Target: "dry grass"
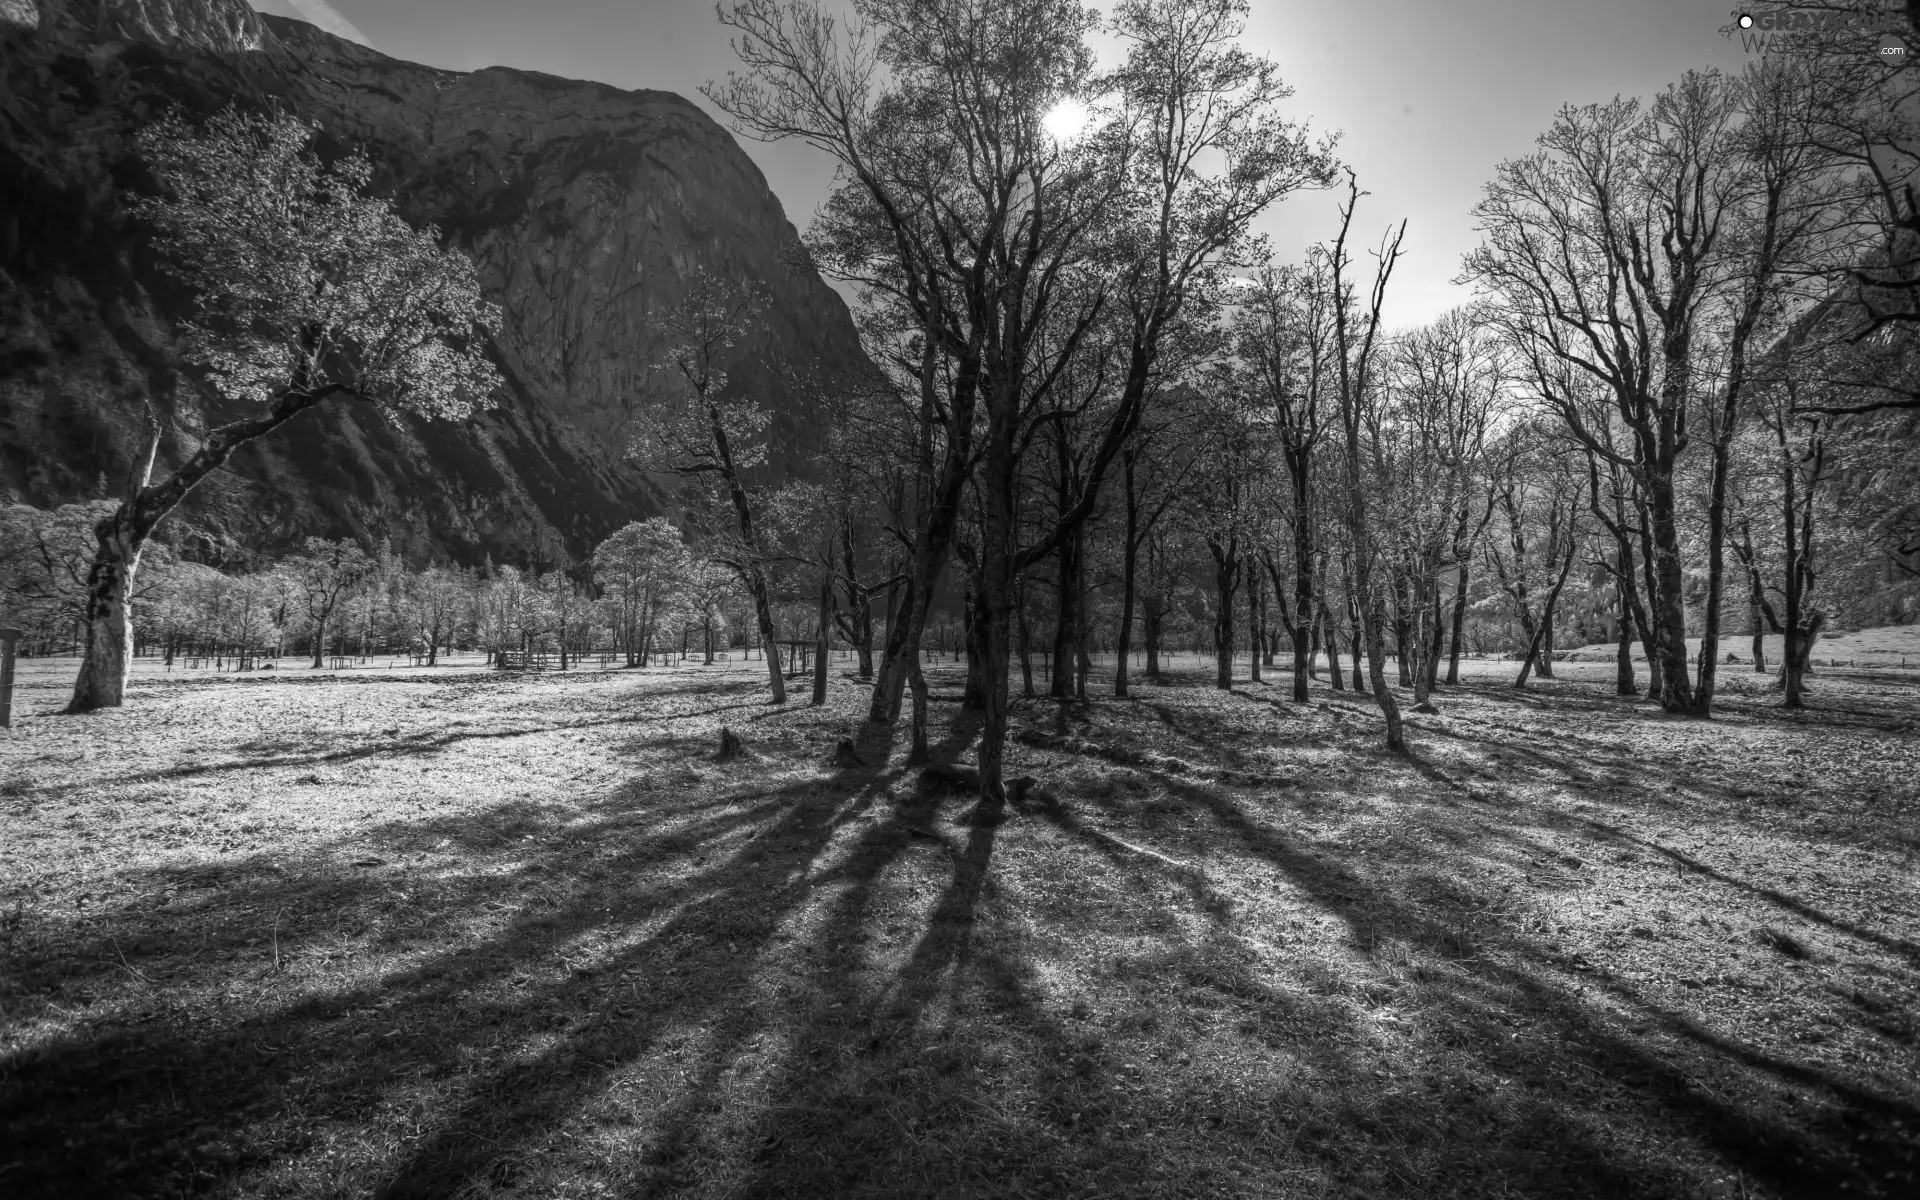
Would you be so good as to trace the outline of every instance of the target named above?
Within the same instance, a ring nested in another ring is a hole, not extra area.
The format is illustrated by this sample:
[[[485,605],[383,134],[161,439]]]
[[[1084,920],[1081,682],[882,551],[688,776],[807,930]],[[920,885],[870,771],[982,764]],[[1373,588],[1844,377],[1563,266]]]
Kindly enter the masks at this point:
[[[1371,706],[1315,687],[1315,706],[1285,704],[1280,685],[1211,691],[1203,665],[1125,701],[1021,704],[1014,761],[1043,787],[1005,814],[976,812],[971,796],[921,788],[896,747],[868,740],[868,769],[828,767],[833,739],[855,728],[866,690],[838,678],[827,710],[764,705],[753,665],[514,678],[468,669],[246,679],[139,679],[126,709],[81,719],[52,716],[62,680],[30,663],[16,735],[0,741],[0,1188],[8,1196],[1806,1196],[1915,1194],[1920,1115],[1920,899],[1913,686],[1819,675],[1816,712],[1786,715],[1748,678],[1710,726],[1606,696],[1601,664],[1518,695],[1491,676],[1442,696],[1443,716],[1418,719],[1414,762],[1384,756]],[[936,735],[954,756],[971,740],[952,667],[935,670]],[[720,765],[709,752],[722,722],[744,735],[751,757]]]

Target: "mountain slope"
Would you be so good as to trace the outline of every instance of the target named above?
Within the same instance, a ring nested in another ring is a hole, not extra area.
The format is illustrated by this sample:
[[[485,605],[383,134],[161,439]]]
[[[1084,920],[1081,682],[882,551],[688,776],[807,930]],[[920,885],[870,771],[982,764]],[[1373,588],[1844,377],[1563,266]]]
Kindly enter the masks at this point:
[[[275,551],[311,533],[390,539],[411,556],[554,562],[583,553],[621,521],[659,511],[660,493],[622,454],[624,416],[651,394],[659,310],[677,301],[682,274],[695,264],[767,290],[765,338],[739,349],[730,384],[774,408],[774,473],[790,473],[805,456],[813,424],[782,372],[852,367],[861,354],[844,303],[794,254],[798,237],[760,173],[727,133],[686,99],[500,68],[459,74],[401,62],[296,21],[257,15],[240,0],[0,0],[0,488],[39,506],[93,494],[123,477],[139,439],[139,391],[171,398],[183,434],[162,449],[171,458],[223,410],[179,370],[169,330],[183,302],[122,215],[117,193],[148,182],[129,148],[133,130],[172,106],[203,115],[231,102],[280,105],[323,126],[326,151],[365,145],[380,168],[377,183],[413,221],[433,223],[477,261],[484,287],[506,316],[495,349],[508,384],[495,409],[459,425],[380,416],[362,406],[335,404],[237,455],[225,478],[181,515],[208,554],[239,544]]]

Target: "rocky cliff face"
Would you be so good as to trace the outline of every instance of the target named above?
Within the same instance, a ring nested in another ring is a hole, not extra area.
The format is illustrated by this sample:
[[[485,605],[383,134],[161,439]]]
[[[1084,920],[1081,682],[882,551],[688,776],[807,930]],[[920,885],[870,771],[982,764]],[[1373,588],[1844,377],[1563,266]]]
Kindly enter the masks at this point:
[[[726,132],[685,99],[496,68],[464,75],[397,61],[297,22],[257,15],[240,0],[0,0],[0,488],[41,506],[89,495],[123,475],[138,440],[139,391],[165,389],[177,376],[169,328],[181,302],[120,213],[119,193],[144,181],[129,148],[132,131],[172,105],[206,114],[231,101],[278,104],[320,122],[331,140],[369,148],[401,210],[472,254],[505,319],[495,343],[509,385],[494,410],[461,425],[382,417],[348,404],[321,410],[238,455],[226,478],[182,516],[208,540],[275,550],[310,534],[388,537],[412,556],[557,561],[563,549],[576,557],[623,521],[657,511],[659,493],[622,455],[624,414],[648,397],[659,310],[676,302],[682,275],[694,264],[765,288],[771,299],[762,343],[742,346],[729,383],[775,408],[775,472],[793,470],[813,432],[804,404],[787,390],[783,368],[843,369],[858,362],[858,344],[842,300],[794,256],[798,238],[761,175]],[[185,435],[222,416],[217,402],[185,381],[176,390]]]

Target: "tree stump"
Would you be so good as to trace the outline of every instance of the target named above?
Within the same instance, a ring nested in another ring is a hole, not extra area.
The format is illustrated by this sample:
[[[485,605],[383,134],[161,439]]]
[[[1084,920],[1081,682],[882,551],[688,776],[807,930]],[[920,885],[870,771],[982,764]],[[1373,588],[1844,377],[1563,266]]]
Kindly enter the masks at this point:
[[[868,765],[858,752],[852,738],[840,738],[837,743],[833,755],[833,765],[842,768],[864,767]]]
[[[727,728],[723,726],[720,731],[719,744],[716,756],[716,761],[727,761],[743,754],[745,750],[743,742]]]

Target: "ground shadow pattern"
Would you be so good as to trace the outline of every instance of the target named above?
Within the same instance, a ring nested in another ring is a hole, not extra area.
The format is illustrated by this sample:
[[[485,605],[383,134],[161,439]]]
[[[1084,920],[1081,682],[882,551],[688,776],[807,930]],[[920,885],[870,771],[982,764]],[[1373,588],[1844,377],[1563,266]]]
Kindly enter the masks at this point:
[[[740,681],[679,683],[678,725],[635,727],[654,693],[635,681],[633,709],[347,747],[253,742],[177,771],[291,773],[346,757],[446,756],[477,738],[531,751],[543,739],[586,739],[621,768],[618,784],[388,821],[291,852],[121,873],[116,904],[7,931],[9,1041],[0,1071],[0,1192],[37,1195],[560,1196],[1905,1196],[1915,1194],[1920,1112],[1911,1003],[1920,964],[1909,923],[1836,913],[1681,845],[1755,827],[1829,847],[1898,836],[1913,812],[1881,793],[1810,803],[1706,764],[1683,777],[1634,748],[1658,714],[1567,680],[1525,695],[1494,687],[1454,689],[1415,730],[1412,762],[1380,753],[1377,722],[1360,702],[1276,703],[1273,691],[1139,685],[1134,700],[1020,706],[1019,767],[1042,782],[1009,810],[921,781],[886,734],[862,735],[863,769],[831,766],[832,737],[857,729],[858,692],[825,710],[768,709]],[[1566,919],[1634,872],[1665,881],[1667,912],[1594,943]],[[1712,977],[1687,964],[1749,932],[1721,920],[1737,902],[1783,942],[1742,941],[1746,971]],[[1813,1040],[1766,1037],[1744,1014],[1826,993]],[[975,734],[969,713],[936,707],[937,758],[963,757]],[[711,762],[711,731],[721,719],[747,739],[746,760]],[[1892,693],[1840,729],[1865,729],[1914,698]],[[1785,722],[1756,703],[1729,721]],[[11,804],[66,786],[15,784]]]

